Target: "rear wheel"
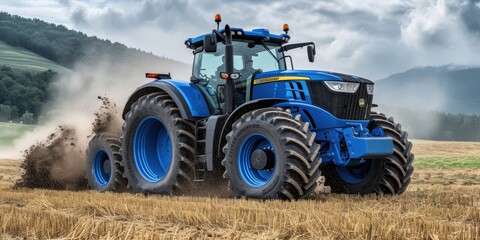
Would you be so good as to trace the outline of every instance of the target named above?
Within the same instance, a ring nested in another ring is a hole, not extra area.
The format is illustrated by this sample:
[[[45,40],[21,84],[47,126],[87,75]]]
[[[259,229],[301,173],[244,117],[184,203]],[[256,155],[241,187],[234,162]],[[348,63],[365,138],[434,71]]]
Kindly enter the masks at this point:
[[[122,160],[120,152],[121,144],[115,136],[107,134],[97,134],[90,142],[87,151],[87,158],[86,177],[90,188],[95,189],[102,192],[107,191],[121,191],[125,189],[126,185],[126,181],[123,177],[123,168],[121,165],[121,160]]]
[[[175,103],[168,94],[161,92],[145,95],[132,105],[131,111],[126,114],[122,140],[123,144],[122,153],[124,157],[122,164],[125,168],[125,172],[124,176],[128,179],[128,184],[135,192],[154,193],[161,193],[168,194],[185,192],[190,188],[193,182],[193,177],[194,167],[193,163],[194,155],[194,126],[189,122],[181,118],[180,113]]]
[[[253,198],[268,199],[276,198],[293,200],[308,197],[315,189],[317,185],[316,181],[320,175],[319,167],[322,161],[318,156],[320,146],[314,142],[315,134],[309,130],[309,124],[301,121],[299,114],[295,119],[288,111],[272,108],[267,108],[253,111],[245,114],[233,124],[232,130],[227,136],[227,143],[223,150],[225,154],[225,158],[222,162],[226,169],[224,176],[229,180],[229,185],[237,197],[244,196]]]
[[[331,165],[322,166],[321,168],[326,178],[326,185],[330,186],[333,192],[338,193],[361,194],[377,193],[380,194],[400,194],[405,191],[410,182],[410,178],[414,169],[413,164],[414,156],[411,152],[412,144],[408,139],[408,134],[401,130],[401,125],[394,122],[393,118],[386,118],[384,114],[372,112],[368,127],[372,135],[381,137],[387,136],[392,138],[394,149],[393,154],[383,159],[378,159],[366,160],[366,162],[360,165],[352,167],[343,167]]]

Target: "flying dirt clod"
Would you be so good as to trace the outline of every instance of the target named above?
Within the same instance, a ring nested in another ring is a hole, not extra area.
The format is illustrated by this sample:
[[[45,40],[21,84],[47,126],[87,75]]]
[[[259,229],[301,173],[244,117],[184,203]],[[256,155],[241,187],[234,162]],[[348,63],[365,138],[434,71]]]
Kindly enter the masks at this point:
[[[108,133],[112,134],[116,136],[121,136],[122,117],[118,114],[118,109],[117,105],[113,102],[106,96],[99,96],[96,98],[102,102],[101,106],[97,112],[95,112],[95,119],[92,125],[92,135],[88,136],[89,138],[93,135],[103,133]]]

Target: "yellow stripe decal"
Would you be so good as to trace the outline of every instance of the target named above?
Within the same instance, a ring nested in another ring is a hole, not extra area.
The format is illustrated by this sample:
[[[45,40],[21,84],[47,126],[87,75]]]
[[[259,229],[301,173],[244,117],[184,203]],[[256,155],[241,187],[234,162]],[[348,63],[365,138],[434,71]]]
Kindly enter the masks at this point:
[[[257,79],[253,82],[254,85],[267,83],[281,81],[300,80],[309,80],[311,79],[307,77],[295,76],[281,76],[277,77],[272,77]]]

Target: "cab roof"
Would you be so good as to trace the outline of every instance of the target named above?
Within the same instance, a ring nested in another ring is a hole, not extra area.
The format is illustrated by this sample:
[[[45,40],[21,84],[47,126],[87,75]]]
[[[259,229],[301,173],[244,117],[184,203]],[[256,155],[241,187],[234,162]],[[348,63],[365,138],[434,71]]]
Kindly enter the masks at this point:
[[[232,35],[232,40],[250,40],[257,41],[262,40],[267,43],[273,43],[281,45],[286,43],[290,40],[290,36],[284,33],[279,35],[271,34],[268,29],[254,29],[250,31],[247,31],[241,28],[231,27]],[[193,38],[189,38],[184,42],[187,48],[195,49],[203,45],[203,41],[204,37],[212,33],[208,33]],[[220,29],[219,32],[224,33],[226,29]]]

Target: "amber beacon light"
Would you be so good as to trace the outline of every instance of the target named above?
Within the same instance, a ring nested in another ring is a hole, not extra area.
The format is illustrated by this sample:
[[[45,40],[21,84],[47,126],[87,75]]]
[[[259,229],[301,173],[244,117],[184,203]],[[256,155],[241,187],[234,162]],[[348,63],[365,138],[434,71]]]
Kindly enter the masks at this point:
[[[215,21],[217,24],[217,31],[219,29],[219,25],[222,19],[221,20],[221,16],[218,12],[215,16]]]
[[[289,25],[285,23],[283,26],[283,32],[284,30],[287,35],[289,30]]]
[[[215,16],[215,22],[220,23],[222,19],[221,20],[221,15],[217,13]]]

